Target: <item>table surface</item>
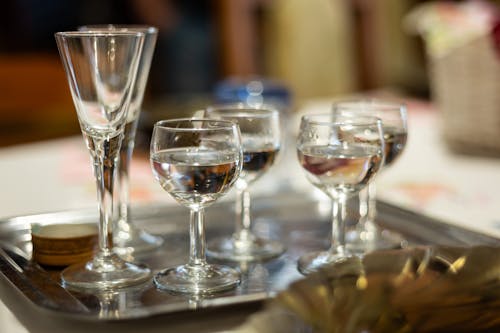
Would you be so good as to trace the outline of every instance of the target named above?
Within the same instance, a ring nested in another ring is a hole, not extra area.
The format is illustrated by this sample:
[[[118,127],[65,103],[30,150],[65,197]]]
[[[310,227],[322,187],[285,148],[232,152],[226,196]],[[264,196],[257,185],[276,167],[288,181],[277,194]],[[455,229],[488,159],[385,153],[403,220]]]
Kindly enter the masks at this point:
[[[428,103],[409,101],[409,136],[407,146],[401,158],[389,169],[383,172],[377,179],[377,194],[379,198],[444,221],[500,238],[500,159],[457,155],[449,151],[440,136],[440,120],[438,112]],[[80,136],[61,139],[5,148],[0,150],[0,173],[3,187],[0,193],[0,218],[27,214],[96,207],[96,193],[88,153]],[[312,191],[319,196],[323,195],[306,181],[296,161],[294,147],[288,147],[278,165],[258,182],[253,190],[254,195],[281,190]],[[145,154],[139,153],[131,165],[131,202],[135,205],[157,202],[175,204],[154,180]],[[21,333],[28,332],[0,301],[0,312],[1,332]],[[327,111],[331,104],[330,100],[318,100],[303,105],[287,128],[298,128],[298,115],[305,113]],[[233,192],[223,200],[233,200]]]

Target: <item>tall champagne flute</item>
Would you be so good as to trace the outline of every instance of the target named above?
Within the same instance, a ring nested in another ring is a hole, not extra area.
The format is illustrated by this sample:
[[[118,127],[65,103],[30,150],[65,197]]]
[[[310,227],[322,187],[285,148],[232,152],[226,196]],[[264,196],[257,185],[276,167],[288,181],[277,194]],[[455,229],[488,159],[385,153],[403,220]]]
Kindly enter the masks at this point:
[[[346,246],[345,239],[345,205],[346,199],[355,195],[371,182],[382,166],[383,160],[384,141],[382,125],[380,119],[373,117],[354,117],[334,116],[331,113],[327,114],[302,116],[297,143],[298,159],[309,181],[332,199],[333,203],[332,236],[330,249],[326,251],[308,253],[299,258],[298,268],[301,273],[306,274],[317,270],[326,265],[343,260],[353,255]]]
[[[366,100],[343,101],[333,104],[333,113],[338,114],[354,116],[374,116],[381,119],[384,132],[385,146],[383,171],[395,163],[403,151],[407,140],[407,114],[405,105],[399,103],[370,99]],[[355,229],[348,233],[348,247],[353,251],[361,253],[368,252],[372,250],[386,248],[395,248],[403,246],[406,242],[403,236],[395,232],[383,229],[375,224],[376,214],[376,188],[375,183],[370,183],[368,187],[359,192],[360,214],[360,219]]]
[[[99,220],[99,249],[91,261],[70,266],[62,272],[62,279],[65,286],[76,289],[107,289],[135,284],[145,281],[150,278],[150,269],[124,261],[112,252],[112,231],[114,176],[132,91],[135,81],[140,56],[145,35],[138,32],[59,32],[54,35],[64,66],[83,135],[93,161],[93,167],[97,185]]]
[[[145,90],[157,38],[158,31],[155,27],[139,25],[86,25],[78,28],[82,31],[125,31],[140,32],[145,35],[144,44],[140,58],[136,82],[133,88],[129,110],[124,130],[124,138],[120,150],[120,160],[118,168],[118,217],[115,221],[114,230],[114,234],[115,250],[120,254],[131,254],[143,252],[155,249],[163,244],[163,240],[160,236],[153,235],[137,227],[131,219],[129,194],[130,164],[134,148],[136,131],[141,110]]]
[[[206,111],[207,116],[211,118],[229,120],[238,123],[241,132],[243,151],[243,168],[240,176],[236,183],[237,194],[236,203],[236,225],[233,235],[212,240],[208,247],[208,252],[211,257],[225,260],[240,261],[258,261],[275,257],[284,252],[284,245],[279,241],[256,236],[251,229],[251,206],[249,186],[266,173],[275,162],[279,152],[281,143],[281,137],[279,119],[279,112],[270,105],[253,106],[242,104],[228,104],[208,107]]]
[[[240,174],[243,159],[242,154],[240,133],[237,125],[233,122],[208,119],[192,119],[165,120],[157,122],[153,129],[150,152],[151,167],[155,177],[162,187],[180,204],[190,209],[190,250],[188,263],[180,266],[165,268],[154,277],[154,282],[158,288],[181,293],[198,294],[211,293],[231,288],[237,285],[240,280],[239,273],[230,267],[208,264],[205,257],[205,242],[204,209],[228,192]]]

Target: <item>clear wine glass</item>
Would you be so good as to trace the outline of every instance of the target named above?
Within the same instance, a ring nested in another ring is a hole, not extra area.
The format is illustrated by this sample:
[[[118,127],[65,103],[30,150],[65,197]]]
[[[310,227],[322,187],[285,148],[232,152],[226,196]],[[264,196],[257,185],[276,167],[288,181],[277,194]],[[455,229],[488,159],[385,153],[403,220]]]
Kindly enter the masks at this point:
[[[243,168],[240,176],[236,183],[237,194],[236,201],[236,219],[235,230],[232,236],[214,239],[209,243],[208,250],[209,256],[219,259],[237,261],[258,261],[273,258],[283,253],[285,249],[283,244],[276,240],[259,237],[252,232],[251,206],[249,186],[266,173],[275,162],[280,149],[281,139],[279,119],[279,112],[271,106],[253,106],[242,104],[231,104],[207,107],[206,113],[209,118],[229,120],[238,123],[242,137],[243,155]]]
[[[134,85],[144,38],[144,34],[137,32],[57,32],[55,36],[67,77],[83,135],[93,161],[93,167],[97,185],[99,217],[99,248],[93,259],[87,263],[76,264],[65,269],[62,273],[62,279],[65,286],[77,289],[107,289],[139,283],[149,279],[151,271],[145,267],[124,261],[112,252],[112,233],[114,178],[121,143],[132,91]]]
[[[155,27],[139,25],[113,25],[90,25],[79,27],[79,31],[125,31],[140,32],[144,34],[145,38],[142,52],[140,58],[136,83],[133,88],[131,100],[124,131],[124,138],[120,150],[120,161],[118,167],[118,217],[115,221],[114,228],[114,235],[115,251],[123,255],[139,253],[153,250],[159,247],[163,244],[163,239],[159,236],[151,234],[135,225],[131,219],[129,194],[130,165],[135,143],[135,137],[144,95],[156,42],[158,31]]]
[[[406,106],[403,104],[373,99],[369,100],[343,101],[333,104],[333,113],[338,114],[356,116],[374,116],[381,119],[384,132],[385,145],[383,170],[385,170],[395,162],[403,151],[407,140],[407,117]],[[348,248],[359,253],[365,253],[376,249],[393,248],[403,247],[406,242],[403,236],[398,233],[381,228],[375,224],[376,214],[376,187],[375,183],[370,183],[367,188],[363,189],[359,194],[360,211],[360,219],[355,229],[348,232],[347,237]]]
[[[188,263],[180,266],[167,268],[158,273],[154,278],[155,283],[158,288],[171,291],[194,294],[204,294],[232,288],[240,282],[240,274],[235,270],[227,266],[207,264],[205,255],[204,209],[228,192],[240,174],[243,160],[240,133],[237,125],[233,122],[209,119],[192,119],[165,120],[157,122],[154,127],[151,142],[150,157],[152,170],[158,182],[176,201],[190,209],[190,250]]]
[[[382,165],[383,159],[384,142],[382,125],[380,119],[373,117],[350,117],[328,114],[302,116],[297,144],[298,159],[309,181],[332,199],[333,203],[332,237],[330,250],[310,253],[301,256],[298,263],[298,268],[301,273],[306,274],[317,270],[325,265],[337,262],[352,257],[353,253],[346,248],[345,237],[345,205],[346,199],[357,194],[362,189],[375,177]]]

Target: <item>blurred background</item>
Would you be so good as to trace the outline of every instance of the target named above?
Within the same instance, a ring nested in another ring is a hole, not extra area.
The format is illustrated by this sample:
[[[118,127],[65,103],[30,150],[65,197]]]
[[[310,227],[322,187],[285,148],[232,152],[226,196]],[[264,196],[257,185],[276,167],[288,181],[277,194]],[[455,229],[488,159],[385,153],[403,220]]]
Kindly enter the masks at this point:
[[[411,15],[419,7],[436,2],[412,0],[242,0],[75,0],[71,1],[3,0],[0,15],[0,146],[80,133],[79,127],[53,36],[55,31],[74,30],[80,25],[109,23],[154,25],[160,29],[148,83],[141,122],[145,128],[154,119],[182,114],[201,108],[210,103],[242,98],[241,89],[247,94],[253,89],[267,92],[293,113],[305,100],[320,98],[335,98],[363,92],[386,91],[399,95],[426,100],[434,99],[430,77],[428,47],[423,36],[422,24],[429,15]],[[483,1],[480,6],[492,11],[497,2]],[[443,3],[456,6],[461,1]]]

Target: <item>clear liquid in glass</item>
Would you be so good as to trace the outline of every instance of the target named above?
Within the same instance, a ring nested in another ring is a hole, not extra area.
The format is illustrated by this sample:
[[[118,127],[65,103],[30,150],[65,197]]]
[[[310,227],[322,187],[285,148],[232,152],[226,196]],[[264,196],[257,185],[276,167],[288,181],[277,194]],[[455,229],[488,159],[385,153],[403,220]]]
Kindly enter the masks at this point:
[[[279,147],[269,146],[271,147],[254,148],[244,149],[243,156],[243,164],[242,171],[239,178],[238,182],[243,182],[247,185],[255,181],[267,172],[267,171],[274,163],[279,152]]]
[[[384,164],[384,168],[392,165],[395,160],[400,156],[406,144],[407,138],[407,132],[396,127],[384,126],[384,138],[385,146],[384,157],[385,159]]]
[[[215,201],[230,189],[238,173],[237,154],[233,151],[221,151],[196,148],[182,148],[180,149],[170,149],[158,151],[151,156],[152,169],[161,186],[175,199],[180,203],[188,207],[205,207]]]
[[[346,194],[355,193],[364,188],[373,177],[379,169],[382,161],[378,148],[371,146],[360,144],[355,144],[346,148],[336,145],[314,146],[306,146],[298,149],[298,155],[299,163],[306,172],[306,175],[311,183],[326,193],[341,192]]]

